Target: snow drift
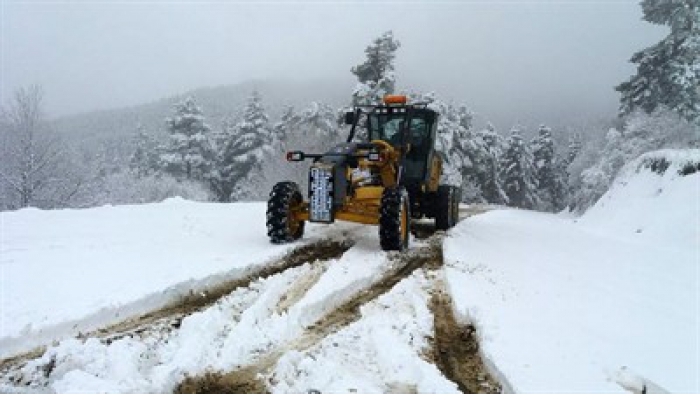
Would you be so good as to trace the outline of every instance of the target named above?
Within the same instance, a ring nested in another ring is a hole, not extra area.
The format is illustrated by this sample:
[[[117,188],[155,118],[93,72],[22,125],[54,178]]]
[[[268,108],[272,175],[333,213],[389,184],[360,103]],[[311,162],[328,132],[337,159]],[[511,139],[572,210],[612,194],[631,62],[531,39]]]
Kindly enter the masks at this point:
[[[125,206],[107,206],[89,209],[44,211],[32,209],[0,213],[2,240],[0,244],[0,293],[0,357],[6,357],[52,341],[90,330],[159,308],[188,294],[231,280],[240,278],[280,257],[297,245],[271,246],[265,235],[265,203],[220,204],[190,202],[175,197],[162,203]]]
[[[698,248],[700,237],[700,153],[700,148],[686,150],[663,150],[651,152],[643,155],[624,166],[608,192],[580,219],[580,223],[607,230],[621,236],[630,235],[660,244],[685,245],[694,245]]]
[[[611,189],[591,211],[578,220],[555,215],[516,210],[503,210],[488,212],[460,223],[444,243],[448,282],[458,313],[476,326],[481,339],[481,352],[496,374],[513,392],[643,392],[696,392],[700,367],[697,356],[699,324],[698,319],[698,230],[700,191],[700,152],[696,150],[650,152],[627,165]]]

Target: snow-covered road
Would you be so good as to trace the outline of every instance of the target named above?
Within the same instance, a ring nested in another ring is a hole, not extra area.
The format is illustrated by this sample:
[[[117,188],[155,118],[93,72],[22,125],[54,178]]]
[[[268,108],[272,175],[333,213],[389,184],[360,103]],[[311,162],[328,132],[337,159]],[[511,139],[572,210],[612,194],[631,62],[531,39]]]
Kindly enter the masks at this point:
[[[166,392],[220,384],[239,385],[247,391],[304,392],[311,389],[327,392],[355,390],[380,393],[389,390],[417,389],[421,392],[458,392],[458,385],[445,375],[435,351],[434,316],[430,309],[432,295],[444,293],[443,277],[438,273],[442,264],[440,235],[424,240],[415,240],[412,250],[404,254],[379,252],[377,234],[353,228],[339,230],[353,245],[337,258],[309,260],[238,288],[212,305],[190,314],[173,325],[166,319],[150,322],[149,328],[98,338],[64,340],[24,366],[5,370],[5,391],[46,390],[57,392],[83,390],[91,392]],[[496,392],[498,387],[483,369],[470,374],[473,384],[481,384]]]

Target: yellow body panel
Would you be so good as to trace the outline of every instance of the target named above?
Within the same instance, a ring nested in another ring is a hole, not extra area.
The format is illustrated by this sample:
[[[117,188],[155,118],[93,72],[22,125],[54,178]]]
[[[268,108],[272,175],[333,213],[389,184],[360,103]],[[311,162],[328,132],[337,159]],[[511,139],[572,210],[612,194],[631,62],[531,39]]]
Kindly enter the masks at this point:
[[[382,186],[367,186],[363,187],[355,189],[355,199],[360,200],[367,200],[369,199],[380,200],[384,189]]]
[[[379,225],[379,208],[381,195],[383,187],[366,187],[357,190],[366,189],[371,189],[366,192],[368,197],[367,199],[362,199],[348,197],[343,207],[335,212],[335,219],[340,220],[365,224]],[[309,221],[308,203],[305,202],[297,209],[292,212],[294,220],[301,221]],[[378,192],[378,198],[369,198],[370,193],[375,194]]]
[[[439,186],[440,179],[442,172],[442,161],[436,154],[432,161],[430,171],[430,176],[429,181],[427,185],[427,191],[432,192],[436,192]]]
[[[377,215],[373,216],[368,216],[351,212],[338,211],[335,215],[335,219],[341,220],[358,223],[364,224],[377,225],[379,224],[379,219]]]

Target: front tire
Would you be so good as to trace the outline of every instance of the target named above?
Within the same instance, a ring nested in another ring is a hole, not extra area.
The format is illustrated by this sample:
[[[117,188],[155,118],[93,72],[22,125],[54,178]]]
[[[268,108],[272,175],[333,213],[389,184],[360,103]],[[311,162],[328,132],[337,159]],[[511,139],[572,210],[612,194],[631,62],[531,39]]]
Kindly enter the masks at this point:
[[[385,188],[382,196],[380,208],[379,233],[381,248],[386,251],[402,251],[409,247],[411,221],[410,202],[408,193],[404,187],[400,186],[399,187]]]
[[[294,211],[300,207],[303,201],[299,186],[293,182],[279,182],[273,188],[270,194],[268,202],[266,220],[268,237],[273,244],[280,244],[292,242],[302,237],[304,232],[304,221],[295,219]]]

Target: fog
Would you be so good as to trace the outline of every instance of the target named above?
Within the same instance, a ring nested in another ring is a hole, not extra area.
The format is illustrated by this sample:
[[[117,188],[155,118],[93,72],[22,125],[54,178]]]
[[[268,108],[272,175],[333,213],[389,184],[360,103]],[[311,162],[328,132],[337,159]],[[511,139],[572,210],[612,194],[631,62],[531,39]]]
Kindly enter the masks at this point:
[[[638,1],[555,1],[327,2],[162,2],[2,2],[2,100],[6,100],[14,88],[33,83],[42,85],[46,94],[47,113],[52,116],[137,104],[203,86],[231,84],[252,79],[326,80],[349,92],[354,83],[349,68],[363,60],[365,45],[384,31],[392,29],[402,45],[397,54],[396,69],[399,89],[433,90],[444,97],[465,102],[483,117],[503,124],[540,122],[563,123],[614,115],[619,95],[612,88],[634,72],[628,61],[633,52],[657,42],[666,32],[642,21]]]

